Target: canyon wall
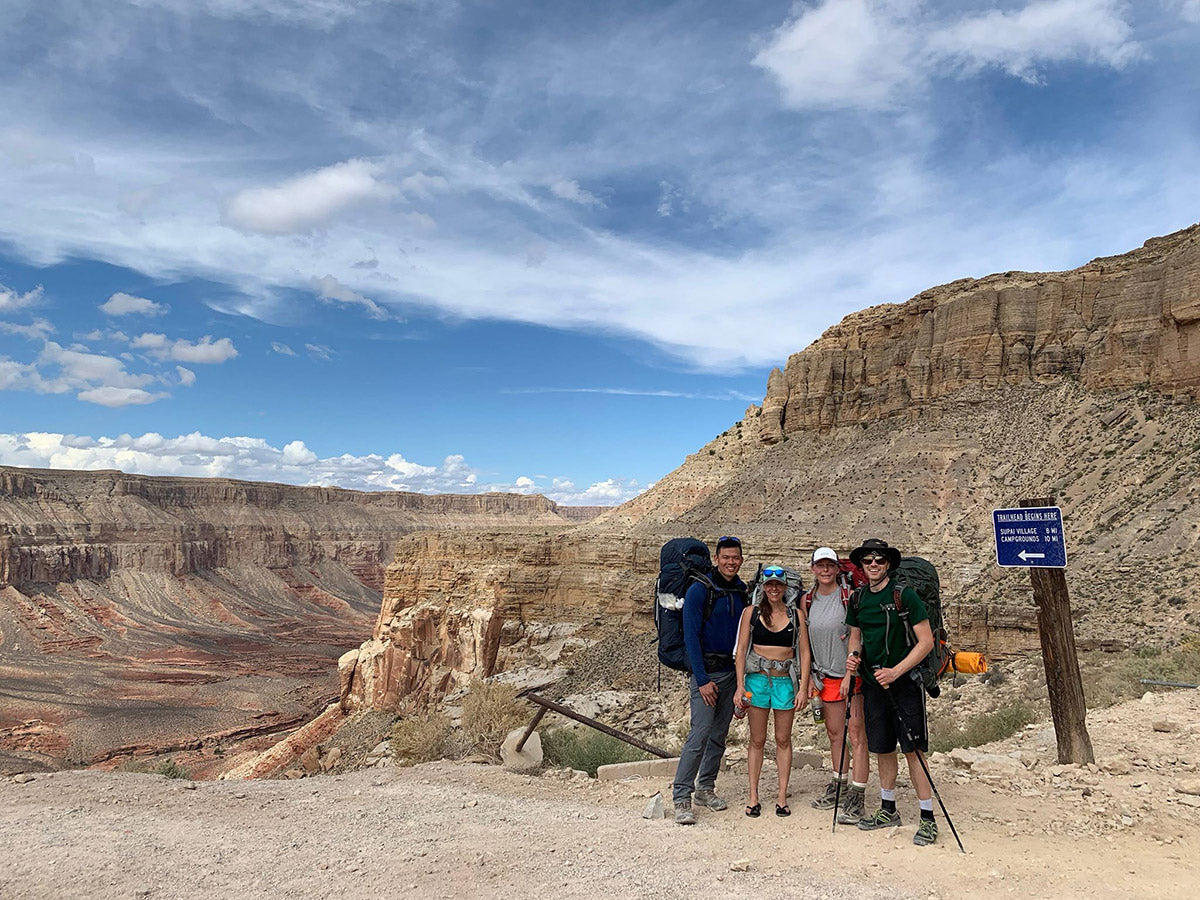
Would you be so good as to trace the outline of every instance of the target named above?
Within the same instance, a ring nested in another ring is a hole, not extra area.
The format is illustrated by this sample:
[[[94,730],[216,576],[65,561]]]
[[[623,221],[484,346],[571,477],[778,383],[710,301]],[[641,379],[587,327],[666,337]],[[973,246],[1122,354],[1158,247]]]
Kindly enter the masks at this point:
[[[419,529],[491,528],[516,525],[562,528],[570,522],[544,497],[512,495],[428,496],[396,492],[374,493],[209,479],[155,478],[112,472],[70,472],[0,467],[0,687],[7,696],[0,714],[0,755],[50,764],[87,762],[208,740],[213,746],[296,724],[337,694],[335,659],[370,635],[397,540]]]
[[[873,307],[845,318],[805,350],[790,357],[783,373],[770,375],[760,421],[762,440],[772,444],[791,432],[874,420],[909,411],[927,401],[950,396],[969,386],[1040,385],[1071,377],[1093,391],[1144,385],[1159,393],[1197,398],[1200,387],[1200,225],[1186,230],[1147,242],[1143,247],[1126,255],[1100,259],[1066,273],[1002,273],[981,279],[965,279],[925,291],[903,304]]]

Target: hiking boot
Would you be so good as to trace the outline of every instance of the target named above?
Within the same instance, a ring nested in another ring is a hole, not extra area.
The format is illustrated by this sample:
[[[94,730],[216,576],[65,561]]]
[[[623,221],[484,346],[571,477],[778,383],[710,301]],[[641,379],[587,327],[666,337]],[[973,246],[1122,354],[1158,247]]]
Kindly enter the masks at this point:
[[[889,811],[881,807],[872,816],[864,818],[858,820],[857,827],[861,830],[872,830],[900,825],[901,819],[898,811]]]
[[[698,821],[689,801],[675,803],[674,807],[675,809],[674,820],[676,824],[685,825],[694,825]]]
[[[717,795],[711,790],[697,790],[693,796],[694,802],[710,810],[715,811],[725,810],[728,805],[726,801]]]
[[[841,824],[852,825],[857,824],[863,816],[865,811],[865,791],[851,789],[843,792],[841,800],[841,808],[839,812],[837,822]]]
[[[838,796],[838,782],[835,778],[828,783],[823,794],[810,802],[811,807],[817,809],[832,809],[835,804],[835,800]],[[847,786],[843,783],[840,793],[843,798],[847,792]]]
[[[938,834],[938,829],[935,820],[922,817],[919,822],[919,824],[913,839],[914,844],[920,846],[932,845],[936,842]]]

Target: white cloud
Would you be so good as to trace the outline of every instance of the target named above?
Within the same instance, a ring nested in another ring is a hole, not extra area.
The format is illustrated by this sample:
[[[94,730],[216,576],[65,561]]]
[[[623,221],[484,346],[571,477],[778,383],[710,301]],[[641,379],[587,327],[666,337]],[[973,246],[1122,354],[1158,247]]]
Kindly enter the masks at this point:
[[[260,438],[237,436],[216,438],[196,432],[168,439],[155,431],[136,436],[97,437],[45,432],[0,433],[0,465],[83,470],[114,469],[136,474],[217,477],[307,485],[326,485],[366,491],[409,491],[421,493],[483,493],[495,491],[530,494],[537,492],[533,479],[522,475],[512,483],[480,483],[477,472],[458,453],[447,456],[439,465],[425,465],[408,461],[402,454],[354,456],[350,454],[321,458],[297,438],[278,448]],[[556,502],[571,505],[611,505],[631,498],[645,490],[634,481],[614,478],[595,483],[580,492],[568,478],[554,478],[552,490],[542,492]],[[0,385],[5,374],[0,360]]]
[[[91,353],[72,348],[64,348],[56,342],[47,341],[39,359],[39,365],[59,369],[58,375],[50,381],[55,387],[50,392],[60,392],[85,385],[91,387],[100,386],[132,389],[143,387],[153,381],[153,376],[126,372],[124,361],[113,357]]]
[[[6,357],[0,356],[0,390],[37,390],[41,383],[41,377],[34,366],[18,362]]]
[[[1039,67],[1049,63],[1075,62],[1121,69],[1143,54],[1125,17],[1127,5],[1119,0],[1031,0],[1017,10],[993,9],[952,19],[939,15],[921,0],[825,0],[778,28],[754,62],[776,76],[788,104],[799,109],[858,108],[877,111],[903,104],[909,94],[922,89],[931,79],[948,74],[969,76],[991,66],[1030,83],[1040,81]]]
[[[0,390],[21,390],[58,394],[76,391],[79,400],[109,407],[146,404],[168,396],[162,392],[150,392],[143,388],[155,380],[153,375],[129,373],[121,359],[89,352],[80,346],[65,348],[53,341],[46,341],[40,354],[34,362],[26,364],[0,357]]]
[[[507,490],[525,494],[539,493],[562,505],[616,506],[639,495],[653,485],[641,486],[636,480],[613,478],[594,483],[580,491],[571,479],[562,477],[553,477],[549,489],[537,485],[535,479],[520,475],[511,485],[503,486],[487,485],[488,489]],[[535,476],[539,480],[547,480],[545,476]]]
[[[155,382],[192,386],[196,380],[195,372],[183,366],[175,366],[175,377],[166,373],[130,372],[126,366],[137,358],[127,352],[119,357],[93,352],[81,342],[66,347],[44,337],[51,327],[41,319],[32,325],[7,327],[0,322],[0,331],[10,330],[43,340],[42,350],[33,361],[27,363],[0,358],[0,390],[23,390],[59,394],[75,391],[78,400],[108,407],[148,404],[170,396],[168,392],[147,390]],[[228,339],[213,341],[207,337],[196,343],[169,340],[163,335],[149,333],[134,339],[134,346],[147,351],[157,359],[174,359],[193,362],[220,362],[237,354]],[[82,337],[93,339],[114,336],[98,333]],[[125,336],[117,332],[116,336],[125,341]]]
[[[109,316],[118,316],[134,314],[152,316],[164,315],[169,309],[166,305],[157,303],[146,298],[130,295],[122,292],[118,292],[111,295],[107,301],[99,306],[99,309]]]
[[[137,388],[126,388],[105,386],[82,391],[76,396],[79,400],[107,407],[122,407],[132,405],[143,405],[152,403],[169,395],[163,392],[153,393]]]
[[[1183,18],[1188,22],[1200,24],[1200,0],[1179,0],[1179,11]]]
[[[709,393],[617,388],[529,388],[527,389],[505,389],[501,393],[512,394],[539,394],[556,393],[579,394],[595,394],[621,396],[702,400],[726,401],[733,399],[749,402],[757,402],[762,399],[760,395],[751,395],[740,392],[732,391]]]
[[[327,346],[318,344],[306,343],[305,348],[312,357],[325,361],[331,361],[335,351],[331,348]]]
[[[422,233],[428,233],[437,230],[437,222],[433,217],[425,213],[413,211],[400,214],[398,219],[411,227],[415,232]]]
[[[139,7],[151,7],[156,6],[179,13],[201,10],[207,15],[235,20],[246,19],[258,25],[264,18],[327,29],[346,18],[353,17],[362,4],[359,0],[138,0]]]
[[[289,345],[279,342],[272,342],[271,347],[274,352],[281,355],[292,356],[296,356],[295,352]]]
[[[310,283],[313,290],[322,301],[361,306],[371,318],[381,320],[389,318],[387,311],[368,298],[348,288],[332,276],[328,274],[319,278],[314,277]]]
[[[968,75],[986,67],[994,67],[1028,82],[1040,82],[1039,64],[1073,61],[1119,69],[1142,56],[1142,48],[1132,40],[1132,29],[1124,18],[1126,4],[1117,0],[1036,0],[1016,11],[990,10],[938,29],[929,35],[927,50],[932,58],[957,63]]]
[[[132,348],[146,351],[150,355],[158,359],[169,360],[199,364],[219,364],[237,356],[238,352],[229,338],[214,339],[208,335],[203,336],[199,341],[193,342],[183,339],[170,340],[162,333],[144,333],[129,342]]]
[[[206,364],[213,364],[222,363],[237,356],[238,352],[229,338],[221,338],[214,341],[211,337],[206,335],[194,343],[182,339],[176,340],[172,346],[170,354],[171,359],[183,362]]]
[[[1194,92],[1156,89],[1194,81],[1195,64],[1179,52],[1181,16],[1197,8],[1191,3],[861,0],[796,4],[790,21],[772,34],[727,4],[692,22],[680,4],[658,4],[595,29],[506,31],[472,63],[496,77],[473,80],[445,38],[461,9],[412,21],[411,40],[380,43],[369,22],[395,24],[393,4],[364,5],[355,29],[335,34],[290,30],[284,43],[204,18],[225,55],[193,57],[193,43],[158,44],[190,33],[191,4],[172,4],[181,27],[160,29],[130,4],[102,4],[92,19],[48,13],[47,26],[0,33],[0,50],[34,49],[46,65],[8,86],[9,120],[40,123],[37,139],[0,130],[0,240],[34,266],[70,259],[102,260],[165,279],[202,278],[263,296],[326,276],[386,309],[414,303],[440,317],[518,321],[647,340],[657,352],[707,371],[780,362],[845,313],[961,276],[1011,268],[1064,268],[1191,223],[1197,206]],[[173,127],[164,131],[128,112],[127,72],[143,70],[166,52],[177,65],[157,97]],[[963,80],[982,70],[1047,80],[1065,90],[1016,110],[1020,95],[993,79]],[[807,115],[803,109],[901,108],[905,115]],[[571,187],[585,185],[611,207],[602,218]],[[154,197],[133,210],[121,200],[149,187]],[[221,127],[188,128],[198,108]],[[422,87],[400,104],[387,100],[415,83]],[[936,82],[938,104],[914,103]],[[1123,66],[1120,85],[1096,68]],[[95,109],[95,121],[77,122],[77,109]],[[759,69],[745,65],[757,39]],[[1146,66],[1129,65],[1144,42]],[[779,111],[779,97],[802,113]],[[1092,171],[1122,173],[1090,181]],[[235,311],[260,314],[249,301]],[[995,47],[979,36],[996,30]]]
[[[146,350],[155,354],[169,354],[170,343],[165,334],[159,333],[143,333],[130,341],[131,346],[136,349]]]
[[[449,187],[449,182],[443,176],[429,175],[423,172],[417,172],[402,179],[399,184],[400,190],[406,194],[422,199],[430,199],[437,193],[446,191]]]
[[[919,39],[909,18],[919,4],[902,0],[827,0],[814,7],[805,7],[798,17],[777,29],[771,41],[756,57],[754,63],[772,72],[779,81],[789,105],[799,108],[833,108],[849,106],[872,109],[886,106],[895,92],[919,76],[914,63]]]
[[[679,188],[666,181],[661,181],[659,185],[659,194],[656,209],[658,217],[667,218],[671,217],[678,206],[679,212],[686,213],[690,207]]]
[[[367,200],[387,197],[392,191],[377,179],[381,169],[378,165],[361,159],[350,159],[294,178],[272,187],[245,189],[232,198],[226,209],[226,217],[235,226],[249,231],[276,234],[305,231],[326,223],[346,209]]]
[[[31,324],[23,325],[0,321],[0,331],[25,337],[34,340],[44,340],[57,329],[46,320],[36,316]]]
[[[318,461],[317,455],[307,448],[304,442],[299,440],[294,440],[284,446],[281,457],[281,462],[288,466],[308,466]]]
[[[36,304],[43,296],[44,288],[40,285],[24,293],[0,284],[0,313],[11,312]]]
[[[653,485],[640,485],[636,480],[612,478],[594,483],[580,492],[569,481],[563,486],[544,492],[547,497],[563,505],[602,506],[614,506],[625,502],[639,495]]]
[[[576,181],[564,179],[557,179],[549,184],[550,191],[556,196],[562,199],[585,206],[604,206],[603,202],[593,194],[583,189]]]

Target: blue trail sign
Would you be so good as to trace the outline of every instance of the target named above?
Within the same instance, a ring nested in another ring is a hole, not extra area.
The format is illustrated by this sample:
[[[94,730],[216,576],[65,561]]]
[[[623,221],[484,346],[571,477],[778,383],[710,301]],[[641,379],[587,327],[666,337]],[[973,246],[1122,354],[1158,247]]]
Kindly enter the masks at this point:
[[[1054,506],[993,510],[993,517],[997,564],[1003,567],[1035,567],[1064,568],[1066,564],[1066,553],[1061,508]]]

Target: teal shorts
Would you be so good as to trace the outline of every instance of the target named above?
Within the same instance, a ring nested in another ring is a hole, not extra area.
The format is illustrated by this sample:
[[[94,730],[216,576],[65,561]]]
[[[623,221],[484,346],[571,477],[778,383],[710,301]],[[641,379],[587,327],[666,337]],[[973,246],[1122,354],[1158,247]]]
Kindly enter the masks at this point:
[[[793,710],[795,706],[795,692],[791,678],[784,674],[769,676],[759,672],[752,672],[745,675],[746,690],[752,694],[749,704],[758,708],[781,710]]]

